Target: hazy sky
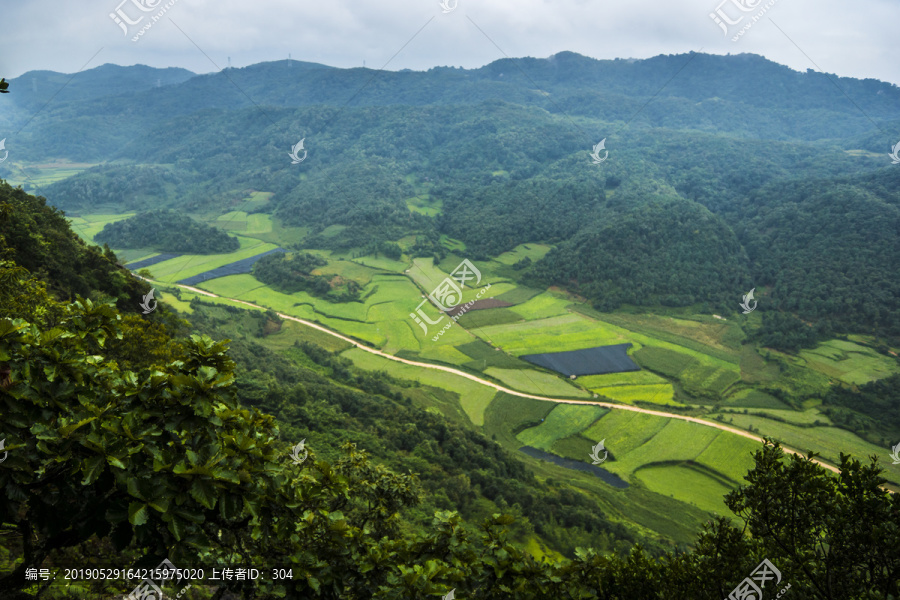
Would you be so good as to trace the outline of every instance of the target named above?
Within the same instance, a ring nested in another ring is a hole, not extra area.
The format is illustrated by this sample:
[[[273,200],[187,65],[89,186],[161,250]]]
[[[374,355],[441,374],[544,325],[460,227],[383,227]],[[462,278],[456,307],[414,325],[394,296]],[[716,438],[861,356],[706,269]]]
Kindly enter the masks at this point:
[[[751,52],[802,71],[810,68],[860,78],[875,78],[900,84],[900,58],[897,40],[900,21],[900,0],[624,0],[444,0],[451,11],[444,13],[439,0],[126,0],[0,0],[0,77],[13,78],[29,70],[42,69],[72,73],[106,63],[162,67],[175,66],[203,74],[227,66],[229,56],[234,67],[288,58],[342,67],[360,67],[422,70],[435,66],[478,67],[504,57],[546,57],[566,49],[595,58],[639,58],[696,51],[718,54]],[[719,9],[719,19],[742,20],[725,33],[709,15]],[[131,38],[161,10],[166,13],[135,41]],[[736,42],[731,38],[759,12],[765,12]],[[117,18],[140,22],[123,29],[109,16],[119,10]]]

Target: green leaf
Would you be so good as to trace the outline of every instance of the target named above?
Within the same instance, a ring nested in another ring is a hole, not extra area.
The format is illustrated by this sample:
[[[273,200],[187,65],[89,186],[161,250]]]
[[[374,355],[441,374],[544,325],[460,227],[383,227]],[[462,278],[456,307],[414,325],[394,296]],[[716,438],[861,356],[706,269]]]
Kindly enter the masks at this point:
[[[193,498],[209,509],[214,509],[216,501],[216,488],[209,480],[197,478],[193,480],[190,493]]]
[[[166,497],[153,498],[149,503],[149,506],[162,513],[164,513],[168,511],[170,504],[170,499]]]
[[[168,528],[177,541],[181,541],[186,532],[185,522],[176,517],[171,520],[168,525]]]
[[[81,483],[83,485],[91,485],[96,481],[105,468],[106,461],[103,456],[94,456],[85,460],[82,467],[82,471],[85,475]]]
[[[147,509],[147,504],[139,502],[133,502],[129,504],[129,521],[132,525],[137,526],[145,524],[149,517],[149,512]]]
[[[106,458],[108,463],[112,466],[114,466],[124,470],[128,467],[124,464],[121,460],[114,456],[107,456]]]

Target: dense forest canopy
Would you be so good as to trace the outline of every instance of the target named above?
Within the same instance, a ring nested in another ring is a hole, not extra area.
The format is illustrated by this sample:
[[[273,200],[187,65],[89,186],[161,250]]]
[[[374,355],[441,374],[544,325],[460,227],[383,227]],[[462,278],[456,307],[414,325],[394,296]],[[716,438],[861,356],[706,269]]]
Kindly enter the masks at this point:
[[[168,252],[203,254],[228,253],[238,249],[240,245],[238,240],[221,230],[170,210],[158,210],[139,214],[127,219],[107,224],[95,237],[95,241],[118,248],[145,248]]]

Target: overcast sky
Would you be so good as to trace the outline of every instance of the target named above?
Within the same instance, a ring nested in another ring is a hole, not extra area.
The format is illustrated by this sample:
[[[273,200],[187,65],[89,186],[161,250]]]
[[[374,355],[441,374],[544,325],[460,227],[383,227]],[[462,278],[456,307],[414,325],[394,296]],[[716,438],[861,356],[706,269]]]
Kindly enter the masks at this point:
[[[640,58],[697,51],[718,54],[753,52],[798,70],[817,69],[843,76],[879,79],[900,84],[900,54],[897,41],[900,21],[900,0],[673,0],[443,0],[451,10],[445,13],[437,0],[89,0],[0,0],[3,31],[0,41],[0,76],[11,78],[36,69],[72,73],[106,63],[184,68],[204,74],[231,64],[235,67],[288,58],[342,67],[356,67],[423,70],[435,66],[478,67],[504,57],[545,57],[566,50],[601,59]],[[132,38],[161,10],[166,13],[134,42]],[[718,18],[741,22],[727,26],[728,34],[709,16],[718,10]],[[761,11],[763,15],[735,42],[731,39]],[[116,11],[121,27],[109,16]]]

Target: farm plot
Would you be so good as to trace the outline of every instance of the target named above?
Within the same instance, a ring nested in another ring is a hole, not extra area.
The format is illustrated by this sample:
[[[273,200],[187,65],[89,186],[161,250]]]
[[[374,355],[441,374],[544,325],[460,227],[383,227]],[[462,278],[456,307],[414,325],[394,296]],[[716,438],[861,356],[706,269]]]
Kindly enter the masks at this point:
[[[168,283],[172,283],[248,258],[253,257],[277,248],[274,244],[265,243],[258,240],[241,236],[235,236],[241,245],[239,249],[230,253],[204,255],[188,254],[183,254],[176,258],[157,264],[153,270],[155,277],[161,281]]]
[[[454,374],[428,369],[424,369],[400,363],[354,348],[344,352],[340,355],[349,358],[357,367],[371,371],[382,371],[389,372],[393,377],[415,381],[419,381],[424,384],[444,389],[459,394],[459,403],[473,424],[480,427],[484,424],[484,413],[497,392],[493,389]]]
[[[253,265],[265,256],[275,253],[286,253],[286,251],[280,248],[276,248],[257,255],[227,264],[216,268],[178,281],[178,283],[186,285],[195,286],[201,283],[214,279],[225,276],[249,273],[252,269]]]
[[[627,350],[631,347],[631,343],[582,349],[563,352],[522,355],[521,359],[567,376],[577,375],[593,375],[607,373],[614,373],[641,370],[627,354]]]
[[[513,389],[529,393],[568,398],[590,398],[591,394],[573,386],[566,381],[550,374],[528,369],[504,369],[491,367],[486,369],[484,373],[502,382]]]
[[[596,393],[610,399],[627,404],[633,404],[638,401],[671,406],[684,406],[681,403],[674,401],[674,387],[670,384],[653,384],[651,385],[625,385],[594,388],[590,388]]]
[[[840,452],[850,455],[866,464],[870,455],[880,456],[879,464],[885,471],[881,474],[893,484],[900,484],[900,465],[893,465],[889,459],[889,448],[876,446],[843,429],[832,427],[806,427],[775,421],[758,416],[733,413],[724,413],[723,417],[725,422],[741,428],[752,426],[759,435],[769,436],[781,441],[802,452],[810,450],[819,453],[823,459],[834,464],[840,464]]]
[[[830,377],[851,384],[858,385],[886,377],[899,372],[900,368],[895,360],[890,357],[882,355],[870,348],[851,342],[840,340],[830,340],[811,350],[801,350],[800,355],[806,362],[808,366]]]
[[[610,411],[606,408],[588,405],[582,406],[577,405],[559,404],[549,413],[540,425],[526,429],[516,436],[521,444],[548,451],[557,440],[571,436],[589,427],[598,419]]]

